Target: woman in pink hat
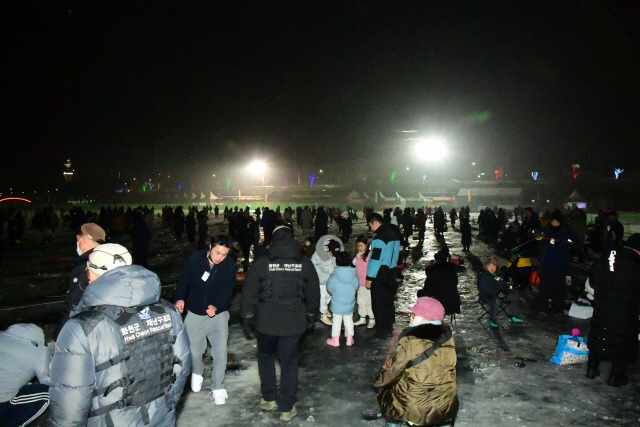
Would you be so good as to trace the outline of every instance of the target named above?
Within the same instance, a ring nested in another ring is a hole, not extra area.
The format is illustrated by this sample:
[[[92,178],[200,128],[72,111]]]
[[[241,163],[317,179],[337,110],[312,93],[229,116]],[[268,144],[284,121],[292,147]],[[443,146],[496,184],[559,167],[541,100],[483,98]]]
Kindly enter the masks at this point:
[[[445,311],[441,303],[431,297],[422,297],[409,309],[413,314],[408,327],[401,335],[395,352],[374,378],[374,387],[382,387],[378,397],[381,413],[387,422],[387,426],[400,426],[406,422],[418,425],[438,425],[455,418],[458,407],[456,376],[456,353],[451,328],[443,323]]]

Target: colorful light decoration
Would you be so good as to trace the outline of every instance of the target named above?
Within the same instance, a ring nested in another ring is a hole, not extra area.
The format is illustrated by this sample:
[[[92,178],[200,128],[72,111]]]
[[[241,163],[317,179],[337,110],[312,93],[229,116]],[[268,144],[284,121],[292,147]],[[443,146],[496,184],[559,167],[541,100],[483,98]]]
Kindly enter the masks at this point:
[[[618,179],[620,174],[625,171],[624,170],[624,169],[617,168],[613,170],[615,171],[614,172],[616,180]]]
[[[310,184],[311,188],[313,188],[315,179],[317,178],[317,176],[314,172],[312,175],[309,175],[310,180]]]
[[[495,176],[495,178],[497,181],[500,177],[500,170],[496,169],[494,172]]]
[[[228,189],[230,189],[231,185],[231,180],[230,178],[226,178],[227,188]]]
[[[8,198],[6,198],[0,199],[0,202],[10,201],[12,200],[23,201],[29,203],[33,203],[29,200],[24,198],[10,197]]]
[[[538,172],[537,171],[533,171],[532,173],[531,171],[531,175],[534,181],[537,181],[538,176]]]
[[[393,182],[394,182],[394,181],[396,177],[396,171],[392,171],[390,175],[390,181]]]

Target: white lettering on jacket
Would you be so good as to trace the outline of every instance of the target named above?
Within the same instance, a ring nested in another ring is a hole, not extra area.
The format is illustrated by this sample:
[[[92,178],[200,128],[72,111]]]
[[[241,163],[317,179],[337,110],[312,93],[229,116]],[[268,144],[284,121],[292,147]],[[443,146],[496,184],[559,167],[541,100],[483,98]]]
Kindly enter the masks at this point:
[[[611,251],[608,259],[609,263],[609,268],[610,272],[614,272],[615,271],[614,268],[615,263],[616,251],[614,250],[612,251]]]

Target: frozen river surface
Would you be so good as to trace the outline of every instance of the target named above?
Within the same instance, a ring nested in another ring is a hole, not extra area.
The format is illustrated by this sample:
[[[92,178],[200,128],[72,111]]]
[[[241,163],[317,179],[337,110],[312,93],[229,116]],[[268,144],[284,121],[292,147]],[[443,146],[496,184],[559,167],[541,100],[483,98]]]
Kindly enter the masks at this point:
[[[640,426],[640,378],[638,364],[629,367],[630,385],[617,388],[608,386],[606,382],[609,364],[603,363],[602,376],[592,380],[585,377],[586,365],[558,366],[550,362],[559,334],[567,334],[576,326],[586,336],[590,322],[571,318],[564,324],[537,320],[529,303],[534,295],[523,292],[525,324],[509,324],[502,319],[499,330],[488,328],[485,320],[477,322],[481,312],[477,302],[475,279],[480,258],[493,254],[493,250],[475,239],[469,255],[463,255],[466,271],[460,274],[459,288],[462,299],[462,313],[457,318],[457,330],[454,334],[458,357],[457,371],[460,406],[455,426]],[[315,332],[304,337],[301,343],[297,416],[288,425],[296,426],[383,426],[383,420],[364,421],[360,414],[376,405],[376,395],[371,386],[371,379],[385,359],[392,340],[373,346],[364,343],[372,331],[363,326],[356,327],[355,346],[334,348],[326,345],[331,328],[318,323]],[[179,409],[177,425],[182,427],[217,426],[274,426],[287,424],[278,420],[278,413],[260,411],[257,405],[260,398],[256,342],[243,336],[239,321],[240,288],[234,296],[231,312],[229,347],[229,363],[225,384],[229,397],[226,405],[216,406],[206,392],[210,383],[211,358],[207,359],[203,392],[193,394],[187,385]],[[73,262],[74,239],[70,233],[60,233],[49,246],[32,249],[7,250],[1,273],[2,316],[22,321],[37,321],[50,334],[52,327],[47,311],[57,309],[60,294],[64,292],[68,273]],[[158,228],[154,232],[150,268],[160,275],[168,297],[190,249],[172,241],[170,233]],[[424,267],[439,247],[429,228],[425,242],[415,261],[409,258],[396,303],[398,322],[403,323],[424,278]],[[453,255],[462,255],[458,232],[451,229],[444,235]],[[509,354],[538,360],[519,368]],[[364,221],[354,224],[354,236],[366,230]],[[225,230],[223,223],[210,221],[214,233]],[[34,308],[11,309],[12,306],[25,306],[38,303]],[[353,248],[353,236],[348,249]],[[44,418],[37,423],[44,426]]]

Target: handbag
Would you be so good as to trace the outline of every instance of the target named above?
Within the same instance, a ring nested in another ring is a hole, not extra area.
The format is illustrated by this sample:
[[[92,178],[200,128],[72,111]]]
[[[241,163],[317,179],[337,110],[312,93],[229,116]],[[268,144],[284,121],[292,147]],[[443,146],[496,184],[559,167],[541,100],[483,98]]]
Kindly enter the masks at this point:
[[[551,362],[560,365],[587,363],[589,351],[587,344],[587,339],[576,335],[560,335],[558,341],[554,356],[551,358]]]

